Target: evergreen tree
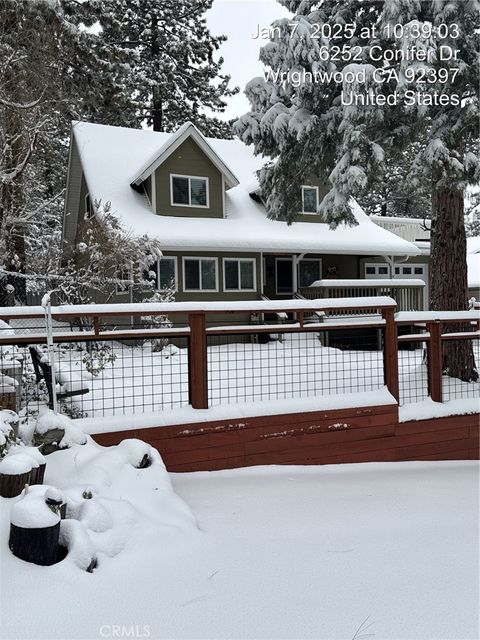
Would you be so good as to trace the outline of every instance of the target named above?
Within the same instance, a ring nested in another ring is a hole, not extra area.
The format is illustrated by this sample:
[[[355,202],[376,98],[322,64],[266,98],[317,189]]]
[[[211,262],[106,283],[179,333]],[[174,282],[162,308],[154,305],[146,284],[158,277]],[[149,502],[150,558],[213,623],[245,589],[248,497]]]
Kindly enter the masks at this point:
[[[432,215],[430,289],[431,309],[466,309],[468,304],[465,230],[464,225],[464,194],[467,184],[478,181],[480,171],[477,155],[469,149],[478,132],[478,71],[480,3],[476,0],[423,1],[393,0],[279,0],[295,14],[293,20],[278,20],[272,41],[262,48],[261,57],[269,72],[299,72],[300,82],[278,79],[273,76],[252,79],[246,88],[252,110],[238,121],[236,130],[243,140],[276,160],[261,172],[262,189],[271,215],[292,221],[300,207],[300,187],[302,180],[313,173],[331,183],[331,189],[320,204],[320,210],[333,227],[342,223],[355,224],[348,199],[367,190],[391,153],[406,148],[428,136],[412,162],[418,179],[432,181]],[[466,342],[461,346],[446,343],[443,368],[452,375],[468,381],[478,378],[471,347]],[[365,79],[319,82],[302,72],[363,71]],[[350,104],[353,96],[396,96],[396,103]],[[427,61],[414,63],[396,56],[398,52],[410,50],[414,47],[427,53]],[[329,38],[322,26],[355,25],[354,36],[344,28],[339,38]],[[440,46],[447,46],[458,53],[449,60],[439,60]],[[374,74],[379,68],[396,71],[379,84]],[[356,61],[349,60],[345,50],[355,45]],[[457,96],[457,100],[441,104],[437,96]],[[413,105],[406,104],[406,90],[414,92]],[[387,51],[394,52],[394,58],[387,61],[384,55]],[[441,67],[449,72],[446,79],[438,73]],[[378,62],[372,54],[374,45],[380,54]],[[423,83],[421,73],[427,73],[431,82]],[[341,54],[334,56],[334,47],[338,47]]]
[[[127,65],[128,72],[125,76],[139,122],[144,121],[156,131],[172,131],[189,119],[206,135],[217,137],[231,137],[231,124],[220,120],[208,113],[223,112],[226,106],[225,98],[236,93],[238,89],[229,88],[230,76],[221,74],[222,58],[214,61],[214,55],[226,36],[212,36],[206,24],[205,13],[211,6],[213,0],[190,0],[186,3],[175,0],[102,0],[98,17],[102,29],[99,36],[107,48],[121,54]]]
[[[367,214],[374,215],[414,218],[426,220],[431,218],[431,191],[430,182],[423,179],[419,180],[417,175],[411,170],[416,168],[413,163],[421,144],[412,144],[409,148],[386,159],[371,180],[369,188],[358,196],[358,201]]]
[[[72,119],[86,118],[123,124],[133,121],[124,98],[122,80],[125,69],[114,51],[107,51],[95,35],[87,30],[96,20],[96,13],[87,11],[84,5],[73,0],[40,1],[18,0],[0,0],[0,254],[7,277],[0,280],[0,289],[6,285],[18,302],[25,302],[27,257],[36,268],[42,263],[37,252],[48,258],[48,239],[53,224],[60,225],[61,199],[64,187],[67,162],[69,130]],[[0,290],[0,304],[13,297]]]
[[[467,194],[465,205],[465,224],[467,237],[476,237],[480,236],[480,191],[477,190]]]

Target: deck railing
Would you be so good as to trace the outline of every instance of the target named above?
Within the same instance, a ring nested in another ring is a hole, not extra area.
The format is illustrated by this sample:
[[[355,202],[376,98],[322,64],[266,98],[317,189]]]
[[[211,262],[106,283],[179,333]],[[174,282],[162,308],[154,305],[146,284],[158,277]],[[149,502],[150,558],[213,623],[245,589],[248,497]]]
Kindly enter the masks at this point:
[[[430,230],[427,226],[431,223],[422,219],[403,218],[376,216],[372,216],[371,219],[379,226],[397,235],[410,242],[421,241],[426,241],[430,240]]]
[[[424,311],[424,298],[425,282],[419,279],[355,279],[351,280],[337,279],[325,279],[314,283],[310,286],[301,289],[301,293],[304,298],[311,300],[329,298],[362,298],[372,296],[388,296],[394,299],[399,311]],[[362,313],[367,312],[362,309]]]
[[[220,404],[359,393],[381,394],[385,386],[393,397],[403,403],[421,400],[428,395],[437,402],[455,397],[470,397],[480,389],[478,383],[467,383],[442,375],[442,349],[450,341],[472,345],[478,364],[479,313],[474,311],[445,314],[424,313],[395,313],[396,302],[387,296],[353,300],[347,298],[271,301],[70,306],[43,308],[0,308],[0,370],[0,405],[34,415],[42,406],[52,404],[43,383],[35,379],[29,347],[36,345],[55,373],[54,392],[60,394],[59,408],[76,417],[112,415],[171,409],[189,405],[196,409],[205,409]],[[312,321],[313,314],[339,314],[319,322]],[[282,323],[275,322],[278,313],[287,314],[287,320]],[[361,316],[366,310],[375,312],[371,317]],[[258,317],[265,317],[264,324],[258,324]],[[420,378],[426,383],[417,389]],[[397,336],[406,329],[410,334]]]

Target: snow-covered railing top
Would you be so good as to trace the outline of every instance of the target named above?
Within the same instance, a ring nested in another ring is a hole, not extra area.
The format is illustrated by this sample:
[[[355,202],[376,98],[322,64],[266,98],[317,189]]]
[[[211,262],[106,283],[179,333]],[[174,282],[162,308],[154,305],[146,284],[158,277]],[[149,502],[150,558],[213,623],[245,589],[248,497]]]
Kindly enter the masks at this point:
[[[263,300],[216,302],[199,302],[143,303],[67,305],[51,306],[52,317],[65,318],[69,317],[98,316],[102,317],[132,315],[156,315],[185,314],[198,312],[213,313],[224,313],[249,312],[260,313],[304,311],[315,311],[339,309],[384,309],[396,307],[396,302],[390,296],[381,296],[363,297],[330,298],[310,300]],[[8,307],[0,308],[0,319],[27,318],[43,318],[45,313],[44,307],[39,306],[28,307]]]
[[[373,289],[379,287],[425,287],[426,283],[420,279],[327,279],[318,280],[309,285],[309,288],[368,288]]]
[[[405,324],[431,322],[444,322],[467,321],[480,322],[480,311],[476,310],[471,310],[469,311],[426,311],[400,312],[396,314],[395,319],[398,324]]]

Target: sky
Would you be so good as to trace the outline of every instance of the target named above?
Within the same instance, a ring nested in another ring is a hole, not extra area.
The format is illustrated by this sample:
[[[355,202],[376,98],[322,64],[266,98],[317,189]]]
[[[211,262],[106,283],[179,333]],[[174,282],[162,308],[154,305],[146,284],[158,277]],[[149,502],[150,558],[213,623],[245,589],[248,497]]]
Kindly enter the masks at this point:
[[[245,86],[249,80],[256,76],[262,75],[263,67],[258,59],[260,47],[265,44],[268,40],[253,39],[251,35],[256,33],[258,24],[262,27],[268,27],[274,20],[289,16],[288,11],[275,0],[214,0],[212,8],[207,12],[207,23],[213,35],[225,35],[229,38],[222,46],[219,53],[224,59],[223,72],[230,74],[232,78],[232,86],[240,86],[240,93],[228,99],[228,106],[224,114],[216,114],[223,119],[235,118],[249,111],[249,103],[243,92]]]

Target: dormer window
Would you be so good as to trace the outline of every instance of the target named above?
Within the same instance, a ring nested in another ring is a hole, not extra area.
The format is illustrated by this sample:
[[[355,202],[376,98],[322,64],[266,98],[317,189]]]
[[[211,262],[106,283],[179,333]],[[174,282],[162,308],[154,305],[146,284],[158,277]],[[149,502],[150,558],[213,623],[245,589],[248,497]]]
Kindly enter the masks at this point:
[[[309,214],[316,214],[318,210],[319,191],[318,187],[312,186],[302,186],[302,213]]]
[[[194,207],[202,207],[207,208],[209,205],[209,183],[208,178],[204,177],[178,175],[170,174],[171,194],[171,206]]]

